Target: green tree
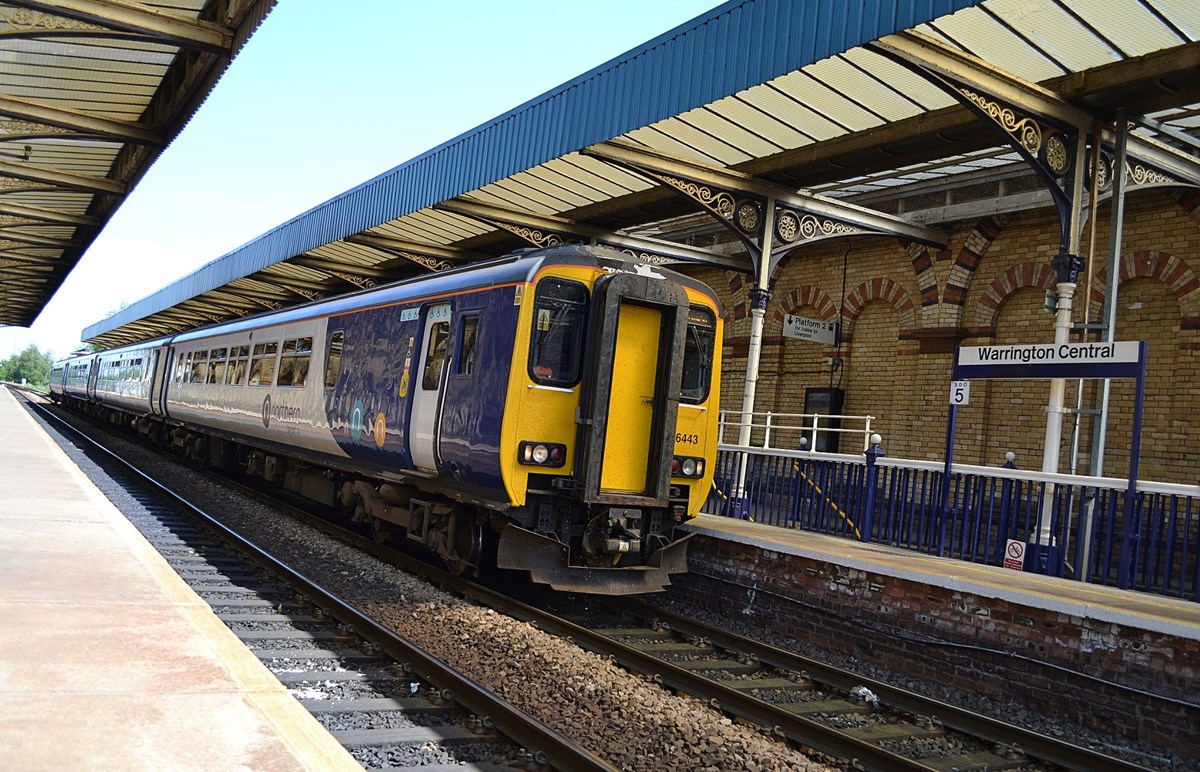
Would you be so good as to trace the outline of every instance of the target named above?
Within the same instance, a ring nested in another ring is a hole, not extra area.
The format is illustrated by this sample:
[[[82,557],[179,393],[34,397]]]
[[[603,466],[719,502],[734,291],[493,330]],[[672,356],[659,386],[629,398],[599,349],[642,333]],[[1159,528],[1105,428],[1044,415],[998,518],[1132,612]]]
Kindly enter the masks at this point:
[[[41,352],[34,345],[30,345],[22,352],[0,362],[0,380],[19,383],[24,379],[31,387],[43,389],[47,387],[53,359],[49,351]]]

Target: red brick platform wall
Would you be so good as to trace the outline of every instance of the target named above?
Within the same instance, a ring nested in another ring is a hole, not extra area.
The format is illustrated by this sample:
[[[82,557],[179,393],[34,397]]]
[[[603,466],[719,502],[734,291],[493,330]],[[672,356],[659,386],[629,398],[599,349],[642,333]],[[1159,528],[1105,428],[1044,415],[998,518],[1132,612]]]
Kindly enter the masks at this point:
[[[689,543],[690,574],[673,578],[670,597],[840,656],[855,658],[908,677],[955,687],[1159,747],[1172,749],[1187,758],[1200,759],[1200,709],[1148,698],[1145,693],[1194,703],[1199,699],[1200,642],[1014,604],[1003,600],[973,595],[698,535]]]

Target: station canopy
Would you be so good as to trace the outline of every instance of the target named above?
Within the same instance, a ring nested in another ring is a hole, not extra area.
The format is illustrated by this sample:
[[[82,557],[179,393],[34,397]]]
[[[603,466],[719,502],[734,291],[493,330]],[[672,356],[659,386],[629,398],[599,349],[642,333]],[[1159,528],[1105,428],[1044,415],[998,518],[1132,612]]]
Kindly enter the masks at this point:
[[[176,0],[138,3],[109,0],[0,1],[0,326],[30,326],[140,178],[201,105],[246,39],[272,8],[275,0]]]
[[[85,341],[109,347],[470,263],[526,247],[573,241],[611,244],[654,263],[704,263],[762,276],[763,266],[752,253],[764,243],[763,221],[773,224],[772,247],[794,249],[825,238],[874,233],[936,246],[945,246],[948,222],[1062,202],[1067,173],[1090,140],[1110,158],[1128,143],[1126,174],[1133,186],[1196,187],[1200,182],[1200,3],[1190,0],[823,0],[736,0],[725,4],[463,135],[322,204],[84,331]],[[698,222],[743,233],[739,239],[715,248]]]

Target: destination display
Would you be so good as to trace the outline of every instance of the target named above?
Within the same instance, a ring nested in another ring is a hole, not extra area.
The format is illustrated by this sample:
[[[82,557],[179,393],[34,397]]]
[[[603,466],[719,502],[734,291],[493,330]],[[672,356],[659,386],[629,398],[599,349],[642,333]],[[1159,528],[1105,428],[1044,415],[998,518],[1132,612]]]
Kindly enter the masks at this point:
[[[1126,342],[1029,344],[997,346],[959,347],[953,379],[1113,378],[1137,377],[1139,365],[1140,342]]]

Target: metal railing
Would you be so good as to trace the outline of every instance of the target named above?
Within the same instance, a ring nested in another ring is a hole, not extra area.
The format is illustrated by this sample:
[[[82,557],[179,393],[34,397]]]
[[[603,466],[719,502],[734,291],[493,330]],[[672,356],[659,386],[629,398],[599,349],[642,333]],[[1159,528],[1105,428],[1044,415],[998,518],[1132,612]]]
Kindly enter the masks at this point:
[[[858,444],[863,452],[868,448],[873,416],[858,416],[834,414],[758,412],[746,414],[738,411],[722,411],[719,415],[719,443],[739,444],[739,436],[744,426],[749,428],[751,446],[767,449],[825,449],[827,445],[840,446],[844,435],[848,441]],[[743,422],[743,416],[749,419]]]
[[[919,552],[990,565],[1011,566],[1022,556],[1024,570],[1128,589],[1200,601],[1200,486],[1138,481],[1135,487],[1122,479],[1022,471],[1011,466],[991,467],[954,464],[948,472],[943,463],[887,458],[877,443],[859,455],[724,444],[719,446],[714,485],[703,511],[770,524],[901,547]]]

